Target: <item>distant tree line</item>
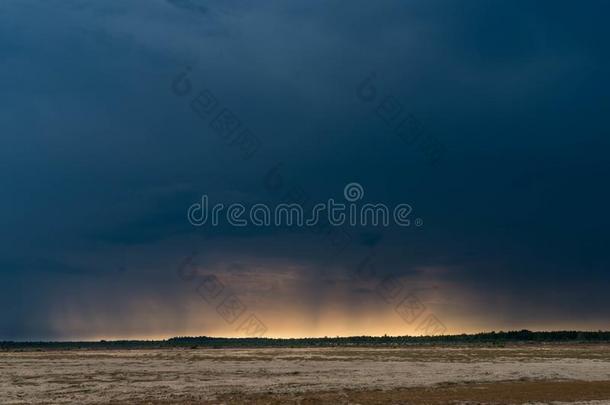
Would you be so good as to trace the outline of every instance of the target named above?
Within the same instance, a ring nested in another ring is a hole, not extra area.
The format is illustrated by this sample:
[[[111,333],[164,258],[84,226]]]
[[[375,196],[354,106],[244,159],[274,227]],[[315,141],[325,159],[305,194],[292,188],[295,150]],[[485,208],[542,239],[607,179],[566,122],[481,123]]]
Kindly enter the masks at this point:
[[[261,347],[310,347],[363,346],[398,346],[443,344],[447,345],[472,344],[501,345],[507,343],[559,343],[563,342],[580,343],[610,342],[610,331],[566,331],[534,332],[527,330],[502,332],[490,332],[471,334],[427,336],[363,336],[341,337],[306,338],[228,338],[203,336],[199,337],[176,337],[165,340],[132,340],[67,342],[20,342],[6,341],[0,342],[0,350],[30,349],[55,349],[59,350],[72,349],[134,349],[157,348],[217,348],[246,347],[250,348]]]

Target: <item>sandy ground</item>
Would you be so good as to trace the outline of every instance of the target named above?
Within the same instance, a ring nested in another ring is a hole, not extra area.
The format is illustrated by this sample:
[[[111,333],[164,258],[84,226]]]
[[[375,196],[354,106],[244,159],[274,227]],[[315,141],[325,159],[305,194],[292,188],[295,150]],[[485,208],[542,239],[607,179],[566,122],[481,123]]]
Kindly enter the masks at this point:
[[[610,345],[548,345],[544,346],[515,346],[504,348],[441,347],[387,348],[223,349],[97,350],[0,352],[0,404],[105,404],[234,403],[362,403],[489,403],[547,403],[564,400],[573,403],[610,404]]]

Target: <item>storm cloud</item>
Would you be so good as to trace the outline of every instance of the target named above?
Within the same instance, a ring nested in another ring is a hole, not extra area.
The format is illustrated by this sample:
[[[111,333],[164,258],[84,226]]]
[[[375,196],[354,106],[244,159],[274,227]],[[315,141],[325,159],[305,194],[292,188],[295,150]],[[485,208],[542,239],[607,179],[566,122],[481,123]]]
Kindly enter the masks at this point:
[[[270,1],[254,6],[241,1],[137,0],[106,2],[22,0],[0,4],[1,186],[0,278],[0,339],[57,339],[239,334],[235,326],[197,292],[201,277],[212,275],[252,313],[264,322],[270,336],[417,333],[378,292],[379,281],[399,279],[405,293],[411,292],[452,332],[509,329],[607,329],[609,314],[608,178],[610,174],[608,128],[608,6],[605,2],[447,1],[372,2]],[[334,230],[285,227],[194,227],[187,221],[186,210],[204,194],[220,203],[275,204],[297,197],[312,203],[343,198],[343,187],[357,181],[366,190],[363,202],[410,203],[422,227],[343,227]],[[230,112],[257,142],[255,150],[222,138],[212,123],[214,117],[196,112],[192,101],[203,93],[213,96],[219,110]],[[194,257],[188,265],[197,278],[185,280],[178,272],[186,257]],[[406,138],[395,125],[405,118],[411,126]],[[188,80],[188,90],[176,93],[176,80]],[[354,278],[365,265],[375,272]]]

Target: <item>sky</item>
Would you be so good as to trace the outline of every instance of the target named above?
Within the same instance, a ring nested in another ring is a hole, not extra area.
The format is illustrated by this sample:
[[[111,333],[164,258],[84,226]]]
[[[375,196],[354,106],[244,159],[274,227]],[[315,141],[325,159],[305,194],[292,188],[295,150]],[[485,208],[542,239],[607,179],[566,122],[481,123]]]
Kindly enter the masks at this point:
[[[73,0],[8,0],[0,3],[0,320],[0,340],[148,339],[187,335],[275,337],[463,333],[496,330],[608,329],[610,318],[609,179],[610,35],[608,2],[528,1],[308,1],[126,0],[118,2]],[[364,193],[359,203],[410,204],[411,225],[235,226],[226,222],[193,227],[186,212],[206,194],[213,203],[267,204],[345,201],[344,187],[356,182]]]

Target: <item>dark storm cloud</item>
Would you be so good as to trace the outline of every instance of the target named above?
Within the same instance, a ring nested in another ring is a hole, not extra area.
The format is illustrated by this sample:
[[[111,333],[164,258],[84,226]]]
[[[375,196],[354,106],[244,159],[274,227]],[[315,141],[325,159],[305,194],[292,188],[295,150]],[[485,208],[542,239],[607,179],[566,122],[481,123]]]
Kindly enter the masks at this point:
[[[1,266],[3,302],[19,302],[18,308],[0,317],[0,329],[13,338],[62,336],[51,321],[25,325],[20,319],[62,318],[63,299],[67,308],[83,304],[102,321],[112,323],[113,302],[158,302],[167,316],[179,315],[193,293],[177,280],[174,267],[194,248],[202,267],[231,279],[236,289],[263,308],[279,306],[269,296],[296,304],[314,320],[334,302],[348,302],[357,317],[359,299],[375,289],[365,281],[353,284],[347,275],[372,251],[381,278],[391,274],[420,289],[438,285],[437,295],[421,294],[457,332],[462,319],[490,319],[492,314],[516,327],[520,320],[549,322],[540,328],[562,324],[601,327],[608,319],[608,224],[608,106],[607,5],[602,1],[576,5],[569,2],[362,2],[348,6],[338,2],[266,2],[255,7],[239,1],[131,1],[112,3],[14,1],[0,6],[0,78],[2,143]],[[364,186],[367,200],[395,204],[408,201],[425,224],[421,229],[350,229],[350,244],[341,251],[326,237],[306,229],[194,228],[186,221],[186,209],[205,193],[219,202],[278,203],[289,189],[303,189],[313,202],[342,197],[344,185],[355,180]],[[260,150],[246,161],[188,106],[193,96],[206,88],[262,141]],[[404,143],[379,116],[377,107],[390,96],[446,149],[437,165],[430,165],[420,147]],[[173,94],[170,84],[189,65],[193,94],[183,97]],[[358,86],[373,71],[376,100],[364,103],[358,96]],[[174,333],[143,316],[140,332],[135,324],[129,333]],[[283,189],[274,191],[268,185],[269,172],[280,163]],[[91,276],[100,281],[87,286],[94,294],[69,294]],[[73,332],[86,330],[77,309],[71,309]],[[120,320],[112,333],[118,335],[128,321]],[[38,295],[35,286],[55,293]],[[178,331],[190,322],[184,314]],[[491,321],[480,326],[499,328]]]
[[[190,0],[167,0],[167,2],[179,8],[189,11],[204,14],[208,13],[208,9],[203,3],[205,2]]]

